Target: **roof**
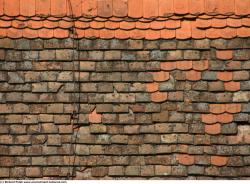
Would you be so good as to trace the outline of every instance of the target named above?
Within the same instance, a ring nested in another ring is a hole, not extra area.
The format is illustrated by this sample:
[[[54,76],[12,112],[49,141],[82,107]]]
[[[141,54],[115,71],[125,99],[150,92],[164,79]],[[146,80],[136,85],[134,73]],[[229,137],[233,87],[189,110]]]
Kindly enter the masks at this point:
[[[132,38],[133,39],[147,39],[151,40],[163,38],[164,39],[170,39],[174,38],[181,39],[196,38],[194,39],[211,38],[223,38],[246,37],[250,37],[250,0],[10,0],[0,0],[0,38],[6,37],[11,38],[66,38],[70,36],[70,28],[75,27],[77,32],[78,38],[98,38],[109,39],[113,38],[124,39]]]

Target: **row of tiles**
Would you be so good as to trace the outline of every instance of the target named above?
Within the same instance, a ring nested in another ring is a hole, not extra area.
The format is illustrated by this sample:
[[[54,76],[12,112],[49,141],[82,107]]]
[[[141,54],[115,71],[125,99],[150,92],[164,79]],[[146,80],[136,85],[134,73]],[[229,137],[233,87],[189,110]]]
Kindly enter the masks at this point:
[[[180,0],[10,0],[0,0],[0,15],[19,16],[17,15],[29,16],[42,15],[65,16],[75,15],[76,16],[92,16],[109,17],[113,16],[118,17],[127,17],[138,18],[142,17],[147,18],[162,16],[165,16],[172,13],[179,14],[227,14],[246,15],[250,14],[250,0]]]
[[[238,37],[243,38],[250,37],[250,28],[248,27],[233,28],[229,27],[223,28],[210,28],[205,30],[203,29],[198,29],[192,26],[190,22],[183,22],[182,27],[176,30],[165,29],[159,30],[154,30],[150,29],[146,30],[135,29],[131,30],[125,30],[119,29],[115,30],[105,29],[95,29],[91,28],[85,29],[74,29],[75,34],[71,34],[71,30],[58,28],[52,29],[42,28],[37,30],[26,28],[22,29],[10,28],[0,28],[0,38],[48,38],[67,38],[71,37],[76,38],[93,38],[110,39],[114,38],[121,39],[145,39],[149,40],[166,39],[174,39],[172,38],[181,39],[187,39],[192,38],[196,39],[211,38],[209,39],[224,38],[229,39]]]
[[[223,19],[215,19],[217,18],[209,19],[199,19],[199,18],[193,21],[183,20],[171,20],[171,19],[164,21],[141,22],[139,21],[116,21],[118,22],[110,21],[103,22],[101,21],[91,21],[91,22],[73,21],[75,22],[62,20],[57,21],[43,20],[45,21],[30,20],[26,20],[22,21],[18,20],[0,20],[0,28],[14,28],[21,29],[25,28],[36,29],[47,28],[51,29],[56,28],[68,29],[74,27],[81,29],[86,29],[90,28],[95,29],[106,29],[115,30],[119,29],[124,30],[129,30],[136,29],[145,30],[150,29],[154,30],[171,29],[169,30],[175,29],[179,29],[188,22],[192,25],[193,28],[201,29],[216,28],[222,28],[229,27],[233,28],[246,27],[250,27],[250,18],[235,19],[231,18]]]

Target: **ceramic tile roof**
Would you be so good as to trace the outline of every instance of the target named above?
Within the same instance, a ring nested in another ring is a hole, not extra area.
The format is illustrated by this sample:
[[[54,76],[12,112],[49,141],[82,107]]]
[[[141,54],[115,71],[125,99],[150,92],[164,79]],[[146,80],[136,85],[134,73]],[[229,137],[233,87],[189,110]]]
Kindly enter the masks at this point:
[[[74,25],[79,38],[97,38],[110,39],[112,38],[125,39],[131,38],[136,39],[147,39],[151,40],[163,38],[168,39],[174,38],[181,39],[196,38],[194,39],[209,38],[223,38],[246,37],[250,37],[250,0],[70,0],[0,0],[0,38],[6,37],[11,38],[66,38],[70,36],[70,30]]]

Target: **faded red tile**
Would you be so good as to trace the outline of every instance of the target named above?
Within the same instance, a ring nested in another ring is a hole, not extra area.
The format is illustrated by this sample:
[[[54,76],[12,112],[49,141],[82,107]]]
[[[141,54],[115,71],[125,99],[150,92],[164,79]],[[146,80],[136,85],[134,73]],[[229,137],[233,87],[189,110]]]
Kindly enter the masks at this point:
[[[50,0],[46,0],[40,1],[42,0],[36,0],[36,14],[39,15],[50,15],[50,5],[51,7],[50,3]]]
[[[185,165],[193,165],[194,163],[194,156],[193,155],[183,154],[178,154],[177,156],[177,160],[178,160],[180,164]]]
[[[153,17],[157,17],[158,15],[158,10],[159,6],[158,4],[158,0],[153,0],[155,1],[149,0],[143,0],[143,17],[148,18]]]
[[[97,8],[98,16],[103,17],[111,17],[113,13],[113,11],[112,0],[100,0],[98,1],[97,2]]]
[[[128,0],[128,16],[131,17],[135,18],[139,18],[143,16],[143,0]]]
[[[239,82],[229,81],[231,82],[226,82],[224,83],[225,87],[225,90],[228,91],[239,91],[240,89],[240,82]]]
[[[177,14],[184,14],[188,13],[189,9],[189,4],[188,0],[174,0],[174,12]]]
[[[226,165],[228,161],[228,157],[222,156],[211,156],[211,164],[217,166],[222,166]]]
[[[218,123],[210,125],[206,124],[205,127],[205,131],[207,134],[216,135],[221,133],[221,125]]]
[[[126,17],[128,14],[128,3],[127,1],[129,0],[113,0],[113,15],[119,17]]]
[[[35,9],[36,6],[35,5],[36,0],[20,0],[20,14],[24,16],[32,16],[36,14]]]
[[[174,12],[174,0],[159,0],[159,16],[166,16],[170,14],[173,14]]]
[[[155,93],[151,93],[151,101],[154,102],[162,102],[166,101],[168,96],[167,92],[153,92]]]
[[[4,14],[8,15],[9,16],[17,16],[21,13],[19,12],[20,6],[20,1],[18,0],[5,0],[4,3]]]
[[[82,0],[82,6],[81,11],[82,9],[82,15],[92,17],[97,16],[97,0]]]
[[[60,16],[58,17],[65,16],[66,14],[66,9],[67,11],[66,6],[66,0],[52,0],[51,3],[51,15],[56,16]]]

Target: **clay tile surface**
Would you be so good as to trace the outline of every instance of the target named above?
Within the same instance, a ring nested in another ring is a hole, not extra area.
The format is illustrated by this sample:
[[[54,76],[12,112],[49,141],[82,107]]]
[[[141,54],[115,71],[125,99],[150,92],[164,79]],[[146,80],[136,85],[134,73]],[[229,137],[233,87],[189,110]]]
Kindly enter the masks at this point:
[[[41,29],[46,28],[53,29],[57,29],[53,35],[59,38],[63,35],[56,35],[56,33],[62,33],[64,29],[70,29],[75,26],[80,29],[86,29],[80,33],[86,32],[88,34],[79,34],[78,37],[83,38],[91,35],[97,35],[107,39],[113,37],[128,39],[128,38],[139,39],[145,38],[150,40],[161,39],[170,39],[174,38],[181,39],[187,39],[191,38],[198,39],[208,38],[212,39],[221,38],[229,39],[237,37],[249,37],[250,33],[250,20],[249,16],[250,12],[249,8],[250,4],[250,0],[166,0],[76,0],[72,1],[64,0],[27,0],[24,4],[24,0],[0,0],[0,30],[3,37],[9,37],[13,34],[3,34],[10,28],[26,29],[24,36],[25,38],[32,29]],[[23,21],[21,27],[11,23],[13,20]],[[38,37],[42,36],[41,31],[38,30]],[[89,33],[92,29],[95,33]],[[115,30],[113,32],[107,30]]]

